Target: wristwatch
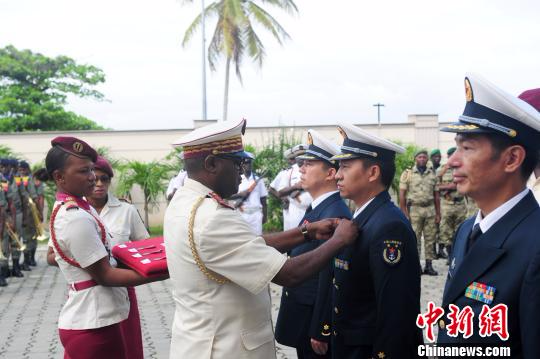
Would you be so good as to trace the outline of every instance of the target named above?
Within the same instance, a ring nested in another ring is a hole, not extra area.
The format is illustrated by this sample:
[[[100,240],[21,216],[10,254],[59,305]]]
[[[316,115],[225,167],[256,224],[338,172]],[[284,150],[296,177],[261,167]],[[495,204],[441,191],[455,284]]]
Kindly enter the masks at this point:
[[[302,224],[302,226],[300,228],[301,232],[303,236],[304,240],[309,241],[311,240],[310,236],[308,231],[307,224]]]

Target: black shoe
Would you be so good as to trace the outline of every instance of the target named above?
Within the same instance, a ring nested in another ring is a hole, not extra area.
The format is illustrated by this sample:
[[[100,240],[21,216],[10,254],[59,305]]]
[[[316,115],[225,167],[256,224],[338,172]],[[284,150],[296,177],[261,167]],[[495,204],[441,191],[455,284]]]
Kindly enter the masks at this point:
[[[37,264],[35,259],[36,249],[33,249],[30,254],[29,257],[29,265],[34,267],[38,265]]]
[[[0,287],[4,287],[8,285],[8,284],[5,278],[7,273],[9,272],[9,269],[5,267],[2,267],[0,270]]]
[[[17,259],[12,261],[12,265],[11,276],[20,278],[24,277],[23,273],[21,272],[21,268],[19,264],[19,259]]]
[[[26,252],[25,254],[24,252],[24,260],[21,266],[20,267],[21,270],[26,271],[31,271],[31,269],[29,263],[30,253]]]
[[[439,254],[439,258],[446,259],[448,259],[448,254],[446,252],[446,246],[444,245],[440,245]]]
[[[437,272],[433,269],[431,260],[426,260],[426,264],[424,270],[423,269],[423,274],[429,275],[432,276],[437,276],[438,274],[438,272]]]

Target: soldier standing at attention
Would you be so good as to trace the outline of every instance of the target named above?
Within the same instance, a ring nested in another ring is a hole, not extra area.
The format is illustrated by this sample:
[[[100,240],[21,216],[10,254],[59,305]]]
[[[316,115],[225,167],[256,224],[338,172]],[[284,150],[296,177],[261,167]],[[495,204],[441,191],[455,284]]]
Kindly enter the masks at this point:
[[[9,265],[8,261],[9,257],[9,251],[5,250],[5,246],[10,246],[7,242],[4,241],[4,229],[6,217],[7,207],[8,203],[7,202],[6,193],[3,188],[4,188],[4,178],[2,173],[4,169],[4,159],[0,159],[0,201],[0,287],[4,287],[8,285],[6,279],[9,275]]]
[[[18,188],[18,194],[20,197],[22,212],[22,236],[26,245],[26,248],[24,252],[24,260],[21,269],[27,271],[31,270],[30,266],[37,264],[31,259],[35,257],[35,253],[37,249],[36,228],[37,223],[34,219],[30,203],[32,199],[37,210],[38,220],[42,211],[42,210],[39,204],[37,191],[35,187],[35,184],[30,172],[30,165],[25,161],[23,160],[19,162],[18,171],[14,178],[14,181]]]
[[[434,169],[436,173],[437,171],[441,165],[442,156],[441,155],[441,151],[438,149],[433,149],[430,153],[430,159],[433,169]]]
[[[422,333],[414,324],[420,308],[420,278],[421,272],[414,231],[405,216],[392,202],[388,191],[395,174],[395,154],[404,152],[404,148],[382,138],[370,134],[353,125],[343,124],[338,127],[344,139],[340,154],[331,158],[341,162],[336,177],[341,197],[352,199],[358,208],[354,214],[354,222],[360,231],[357,241],[340,252],[334,260],[335,281],[333,291],[334,298],[332,344],[332,359],[396,358],[404,359],[415,358],[418,347],[422,342]]]
[[[331,331],[333,262],[329,261],[327,265],[319,274],[312,277],[300,285],[292,288],[284,287],[282,292],[281,303],[275,330],[277,341],[282,344],[296,348],[298,358],[331,358],[329,347]],[[308,130],[308,137],[309,146],[304,155],[298,157],[303,160],[303,164],[300,168],[302,188],[312,196],[313,202],[298,225],[310,223],[327,218],[351,218],[351,214],[346,204],[340,197],[335,178],[338,163],[329,158],[340,153],[339,147],[323,137],[314,130]],[[310,241],[294,248],[290,252],[290,256],[294,257],[310,251],[321,245],[322,241]]]
[[[423,273],[429,275],[435,276],[439,274],[433,269],[432,262],[436,258],[435,247],[436,224],[440,222],[440,204],[437,178],[433,168],[427,165],[428,158],[426,150],[419,150],[415,155],[415,165],[410,169],[405,170],[401,176],[400,181],[400,207],[405,214],[409,219],[416,234],[419,257],[421,253],[421,239],[424,238],[425,265]]]
[[[245,152],[250,156],[245,161],[243,168],[242,180],[239,187],[239,192],[230,198],[234,204],[235,208],[238,208],[242,216],[250,226],[256,235],[262,235],[263,231],[263,224],[266,223],[267,217],[267,201],[266,201],[268,194],[263,180],[264,179],[253,173],[253,160],[255,159],[254,155],[249,152]]]
[[[269,290],[270,281],[288,287],[297,285],[321,270],[340,249],[354,242],[357,234],[356,226],[349,220],[328,219],[303,225],[281,233],[256,236],[237,210],[222,199],[237,193],[241,177],[243,160],[246,156],[242,141],[246,120],[223,122],[199,128],[175,142],[174,146],[183,146],[186,168],[188,176],[183,187],[178,190],[167,209],[164,222],[164,233],[168,267],[171,278],[173,297],[176,307],[172,328],[170,358],[259,359],[276,359]],[[291,258],[282,253],[307,241],[332,237],[313,251]]]
[[[440,234],[442,250],[446,247],[447,253],[451,252],[452,241],[456,231],[459,226],[466,218],[467,209],[463,195],[457,192],[457,185],[453,182],[454,178],[454,169],[447,163],[438,171],[437,176],[439,180],[439,186],[441,201],[441,213]],[[456,149],[455,147],[451,147],[446,153],[449,159]]]
[[[449,314],[451,304],[461,311],[466,308],[471,311],[473,332],[469,335],[449,333],[450,316],[444,315],[439,322],[438,343],[459,346],[510,347],[512,358],[536,359],[540,357],[540,244],[538,231],[540,220],[540,208],[531,191],[526,187],[526,183],[538,161],[538,152],[540,148],[540,113],[526,102],[507,93],[478,75],[469,74],[465,79],[466,105],[458,122],[445,126],[442,131],[456,133],[457,150],[449,160],[459,192],[475,200],[479,208],[478,214],[462,223],[455,236],[451,262],[443,295],[442,308]],[[487,321],[496,324],[484,331]]]

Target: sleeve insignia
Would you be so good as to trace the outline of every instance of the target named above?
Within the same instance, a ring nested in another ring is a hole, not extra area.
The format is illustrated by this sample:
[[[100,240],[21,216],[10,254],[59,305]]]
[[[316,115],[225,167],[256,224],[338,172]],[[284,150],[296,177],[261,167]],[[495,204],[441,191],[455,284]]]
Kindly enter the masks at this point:
[[[326,336],[330,336],[331,334],[330,330],[330,326],[328,324],[324,324],[323,327],[323,332],[322,330],[321,335]]]
[[[391,265],[395,265],[399,263],[401,259],[402,255],[401,249],[402,243],[401,241],[393,240],[385,240],[383,250],[383,259],[387,264]]]
[[[74,201],[68,199],[64,204],[66,205],[66,210],[74,209],[74,208],[78,209],[79,207],[77,203],[73,200]]]
[[[386,354],[385,353],[381,351],[381,352],[378,353],[377,356],[379,359],[383,359],[386,358]]]

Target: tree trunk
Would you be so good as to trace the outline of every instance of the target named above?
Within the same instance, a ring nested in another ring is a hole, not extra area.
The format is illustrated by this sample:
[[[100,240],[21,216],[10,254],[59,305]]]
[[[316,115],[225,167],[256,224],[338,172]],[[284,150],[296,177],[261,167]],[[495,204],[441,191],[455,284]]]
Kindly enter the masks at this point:
[[[149,220],[148,209],[148,197],[146,193],[144,195],[144,203],[145,221],[147,230],[150,232]]]
[[[230,64],[231,60],[229,56],[226,61],[225,80],[224,98],[223,113],[223,121],[227,121],[228,109],[228,101],[229,81],[229,76]]]

